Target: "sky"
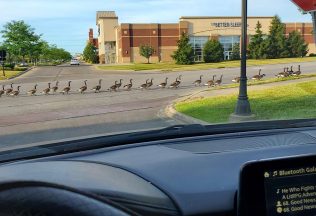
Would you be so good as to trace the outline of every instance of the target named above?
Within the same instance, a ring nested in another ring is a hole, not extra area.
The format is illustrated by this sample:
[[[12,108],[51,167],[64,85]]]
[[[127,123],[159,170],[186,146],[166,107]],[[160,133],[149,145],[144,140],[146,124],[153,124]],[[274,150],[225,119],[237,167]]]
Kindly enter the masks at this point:
[[[87,41],[89,28],[94,28],[96,36],[96,11],[108,10],[115,11],[119,18],[119,23],[178,23],[180,16],[240,16],[241,12],[241,0],[137,0],[0,0],[0,31],[4,24],[12,20],[23,20],[34,28],[37,34],[43,34],[43,38],[51,44],[55,44],[59,47],[63,48],[72,53],[81,53]],[[248,0],[248,16],[268,16],[279,15],[283,22],[311,22],[311,15],[302,15],[294,4],[289,0]]]

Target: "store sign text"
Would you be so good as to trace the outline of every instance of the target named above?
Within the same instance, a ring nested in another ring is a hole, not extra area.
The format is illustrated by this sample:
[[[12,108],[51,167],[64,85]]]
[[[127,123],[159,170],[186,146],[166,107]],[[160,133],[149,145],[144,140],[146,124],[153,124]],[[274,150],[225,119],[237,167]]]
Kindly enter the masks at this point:
[[[228,27],[241,27],[242,23],[240,22],[214,22],[216,23],[212,23],[212,27],[213,26],[217,28]]]

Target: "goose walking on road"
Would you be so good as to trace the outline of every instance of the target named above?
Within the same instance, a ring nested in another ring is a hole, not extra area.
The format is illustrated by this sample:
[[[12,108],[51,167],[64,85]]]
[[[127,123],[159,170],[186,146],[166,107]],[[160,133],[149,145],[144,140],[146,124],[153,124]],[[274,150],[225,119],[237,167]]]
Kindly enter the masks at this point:
[[[99,82],[99,84],[90,90],[95,91],[95,93],[99,93],[100,92],[102,85],[101,87],[102,79],[100,79]]]
[[[5,92],[5,85],[2,85],[2,90],[0,90],[0,98]]]
[[[108,89],[110,92],[115,91],[117,91],[118,85],[118,81],[115,81],[115,84]]]
[[[11,83],[10,86],[11,87],[7,89],[6,88],[5,93],[8,97],[13,90],[13,83]]]
[[[133,86],[133,79],[130,79],[130,83],[124,86],[124,89],[128,91],[130,91]]]
[[[281,78],[287,77],[290,75],[288,74],[290,73],[286,72],[287,68],[284,68],[284,71],[277,74],[276,77]]]
[[[168,77],[166,77],[165,82],[160,83],[158,86],[158,87],[162,88],[166,88],[166,87],[168,83]]]
[[[261,70],[262,71],[260,68],[259,73],[259,74],[252,77],[252,81],[253,80],[257,81],[255,80],[260,81],[262,78],[263,80],[263,77],[267,75],[263,74],[261,74]]]
[[[61,92],[63,94],[69,94],[69,93],[71,89],[71,82],[73,81],[68,81],[68,86],[64,88]]]
[[[59,81],[56,81],[56,82],[55,86],[51,88],[50,93],[54,93],[53,94],[57,92],[58,88]]]
[[[22,86],[17,86],[17,90],[11,92],[10,95],[11,96],[15,97],[19,95],[20,91],[20,87]]]
[[[202,79],[203,75],[200,75],[200,79],[199,79],[192,83],[196,86],[201,86],[202,82]]]
[[[220,86],[222,84],[223,76],[222,74],[220,78],[220,79],[214,82],[216,83],[213,85],[217,86]]]
[[[175,79],[177,80],[171,84],[170,87],[170,88],[175,89],[177,89],[181,83],[181,81],[182,75],[181,75]]]
[[[293,76],[297,76],[301,75],[302,71],[301,73],[301,67],[302,66],[298,65],[298,71],[293,72]]]
[[[35,84],[34,88],[33,89],[28,91],[27,94],[31,96],[35,96],[36,92],[37,92],[37,88],[38,84]]]
[[[148,80],[147,78],[146,83],[142,84],[140,87],[140,89],[143,89],[141,90],[146,89],[147,89],[149,78]]]
[[[51,89],[51,83],[48,83],[48,88],[45,89],[41,92],[45,95],[48,95]]]
[[[213,87],[215,84],[215,79],[216,75],[213,75],[213,79],[208,81],[205,85],[206,86],[208,86],[208,88]]]
[[[120,79],[120,82],[115,85],[117,86],[116,88],[118,91],[119,89],[122,85],[122,83],[123,79]]]
[[[88,87],[87,86],[87,80],[84,81],[84,86],[80,87],[78,91],[82,94],[86,91]]]
[[[240,77],[236,77],[231,81],[235,83],[240,83]]]
[[[147,85],[146,89],[149,89],[153,84],[153,77],[150,82],[147,83]]]

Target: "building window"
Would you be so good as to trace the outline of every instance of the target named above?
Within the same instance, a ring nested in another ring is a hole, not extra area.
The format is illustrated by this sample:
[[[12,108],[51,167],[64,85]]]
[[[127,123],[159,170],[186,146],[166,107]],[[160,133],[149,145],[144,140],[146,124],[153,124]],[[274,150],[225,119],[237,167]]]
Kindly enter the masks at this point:
[[[124,29],[124,34],[127,35],[127,31],[125,30]]]
[[[220,36],[219,39],[219,41],[222,45],[224,49],[224,58],[225,60],[229,60],[231,57],[234,43],[235,44],[240,44],[240,36]]]
[[[207,36],[191,36],[190,38],[190,42],[194,50],[195,60],[195,62],[199,62],[203,61],[203,48],[206,43],[209,39],[209,37]]]

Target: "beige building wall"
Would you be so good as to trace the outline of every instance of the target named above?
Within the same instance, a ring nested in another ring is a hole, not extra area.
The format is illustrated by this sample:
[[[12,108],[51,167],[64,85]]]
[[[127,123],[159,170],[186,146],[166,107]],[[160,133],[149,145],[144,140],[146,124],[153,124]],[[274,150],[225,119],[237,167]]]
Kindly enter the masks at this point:
[[[226,35],[232,36],[233,35],[241,35],[241,17],[181,17],[179,21],[187,21],[189,24],[189,35],[199,36]],[[251,35],[255,34],[256,25],[258,21],[261,23],[263,33],[266,34],[269,32],[269,27],[273,17],[248,17],[248,33]]]
[[[116,29],[119,24],[118,23],[118,18],[115,13],[116,12],[110,11],[98,11],[97,14],[97,18],[96,23],[98,27],[98,33],[99,31],[98,37],[99,53],[100,63],[105,63],[105,58],[110,54],[106,52],[108,52],[109,48],[107,44],[108,43],[115,44],[114,48],[113,46],[111,47],[112,51],[111,50],[112,55],[116,56],[116,45],[117,38],[116,33]]]

